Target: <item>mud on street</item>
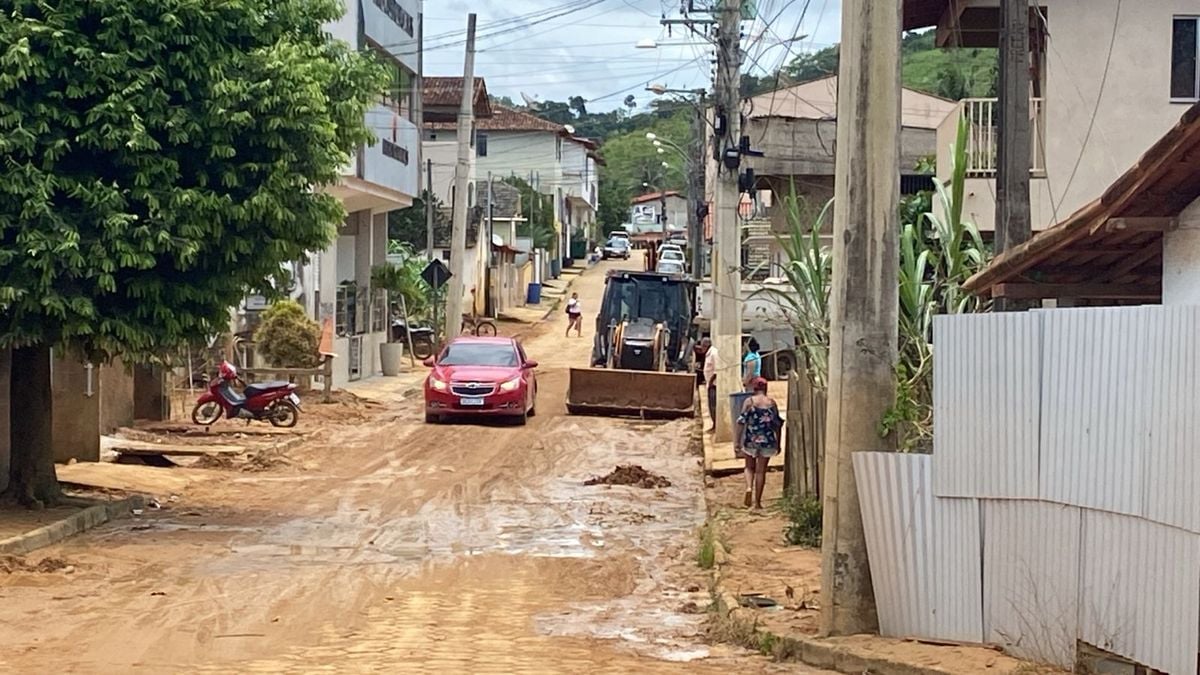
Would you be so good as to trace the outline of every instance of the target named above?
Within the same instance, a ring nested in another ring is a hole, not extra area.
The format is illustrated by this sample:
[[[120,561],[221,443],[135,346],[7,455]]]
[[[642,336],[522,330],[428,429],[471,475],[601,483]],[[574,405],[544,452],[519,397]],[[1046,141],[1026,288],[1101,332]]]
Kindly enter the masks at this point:
[[[0,576],[0,670],[8,672],[288,672],[335,671],[440,672],[726,672],[772,672],[777,666],[729,647],[704,644],[703,635],[709,576],[696,566],[696,529],[704,520],[703,486],[694,421],[654,422],[567,416],[564,403],[568,367],[587,364],[605,265],[575,280],[585,308],[585,337],[564,338],[565,318],[559,311],[531,330],[524,341],[530,356],[540,362],[538,414],[524,427],[489,424],[425,425],[419,397],[389,406],[367,420],[332,424],[289,452],[288,464],[263,473],[209,472],[165,509],[103,527],[30,556],[63,560],[74,573],[21,571]],[[670,481],[666,488],[583,484],[623,464],[636,464]]]

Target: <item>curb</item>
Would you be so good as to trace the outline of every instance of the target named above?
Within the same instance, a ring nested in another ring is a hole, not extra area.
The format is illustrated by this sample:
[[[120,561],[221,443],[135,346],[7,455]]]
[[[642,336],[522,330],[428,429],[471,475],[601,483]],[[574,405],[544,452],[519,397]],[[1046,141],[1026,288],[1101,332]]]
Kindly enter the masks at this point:
[[[764,629],[759,625],[757,613],[753,610],[742,607],[736,595],[725,587],[721,570],[726,564],[724,547],[717,541],[718,549],[710,583],[713,599],[712,621],[724,632],[753,638],[740,646],[757,650],[779,662],[799,662],[814,667],[852,675],[867,673],[874,675],[955,675],[951,671],[859,655],[844,647],[815,638],[780,635]],[[707,522],[710,527],[716,527],[711,512]]]
[[[23,534],[0,541],[0,554],[9,555],[22,555],[43,547],[57,543],[71,536],[78,534],[115,519],[126,517],[135,509],[143,509],[144,499],[139,494],[111,502],[97,503],[87,500],[66,498],[62,501],[68,504],[89,505],[81,511],[56,522],[44,526]]]

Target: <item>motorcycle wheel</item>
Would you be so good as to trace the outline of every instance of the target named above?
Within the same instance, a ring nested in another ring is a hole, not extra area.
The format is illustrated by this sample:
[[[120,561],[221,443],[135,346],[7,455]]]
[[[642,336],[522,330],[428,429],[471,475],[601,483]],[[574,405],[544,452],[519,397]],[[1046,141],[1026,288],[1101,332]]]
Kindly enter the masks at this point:
[[[203,426],[207,426],[212,424],[219,420],[223,412],[222,408],[216,401],[206,401],[208,402],[197,403],[192,412],[192,419],[195,424]]]
[[[269,412],[269,421],[274,427],[289,428],[296,426],[299,415],[299,410],[291,401],[285,400],[275,401]]]
[[[434,348],[432,343],[430,342],[414,340],[412,347],[415,358],[420,359],[425,359],[434,355]]]

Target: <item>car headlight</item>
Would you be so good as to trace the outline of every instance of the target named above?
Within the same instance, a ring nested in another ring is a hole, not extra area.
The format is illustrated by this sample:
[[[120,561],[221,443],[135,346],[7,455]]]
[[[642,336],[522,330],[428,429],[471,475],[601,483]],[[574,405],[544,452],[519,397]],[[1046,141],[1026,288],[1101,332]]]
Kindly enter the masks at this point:
[[[516,391],[519,387],[521,383],[521,378],[518,377],[501,384],[499,388],[501,392],[509,392]]]
[[[448,383],[439,379],[435,376],[431,375],[429,379],[430,384],[433,389],[437,391],[448,391]]]

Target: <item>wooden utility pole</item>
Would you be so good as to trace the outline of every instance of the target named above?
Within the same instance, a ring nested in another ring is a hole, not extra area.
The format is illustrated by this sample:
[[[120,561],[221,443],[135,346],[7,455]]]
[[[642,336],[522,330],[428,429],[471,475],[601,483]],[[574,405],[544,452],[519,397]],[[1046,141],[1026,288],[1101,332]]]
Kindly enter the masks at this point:
[[[1031,235],[1030,190],[1031,148],[1029,30],[1029,0],[1000,0],[999,109],[996,192],[995,241],[996,254],[1028,241]],[[998,297],[993,305],[997,311],[1015,311],[1029,308],[1029,301],[1016,301]]]
[[[468,200],[470,163],[472,147],[474,84],[474,72],[476,15],[472,13],[468,17],[467,39],[463,83],[462,103],[458,117],[457,134],[458,149],[454,203],[454,217],[452,225],[450,267],[451,275],[448,285],[446,317],[446,333],[448,339],[459,335],[463,319],[464,277],[466,250],[466,229],[468,217]]]
[[[689,173],[689,194],[688,207],[689,241],[691,248],[691,274],[698,279],[703,276],[704,247],[704,224],[699,212],[700,208],[705,202],[705,169],[707,165],[705,149],[705,96],[701,93],[696,102],[695,114],[692,120],[693,152],[692,163]]]
[[[895,439],[879,437],[880,423],[895,401],[898,330],[898,212],[900,156],[900,62],[901,0],[843,0],[841,54],[839,72],[835,184],[833,269],[823,526],[821,602],[821,632],[827,636],[874,632],[878,626],[852,456],[854,452],[895,450]]]
[[[732,440],[733,434],[729,395],[744,390],[741,374],[741,322],[743,309],[741,299],[741,241],[738,208],[740,193],[738,184],[740,159],[741,115],[740,80],[741,54],[741,0],[726,0],[718,5],[717,68],[714,90],[717,130],[714,134],[717,165],[715,200],[716,211],[712,271],[715,304],[713,325],[714,341],[722,367],[717,372],[717,411],[715,423],[715,440],[720,443]],[[736,166],[730,168],[727,158]]]
[[[423,149],[424,126],[424,71],[423,42],[424,18],[423,13],[417,16],[417,71],[414,83],[413,118],[418,131],[416,157],[416,164],[419,173],[421,167],[426,165]],[[426,225],[427,243],[426,249],[427,259],[432,259],[433,255],[432,226],[432,209],[431,200],[432,192],[427,183],[428,192],[424,200]],[[418,184],[421,182],[418,176]]]

